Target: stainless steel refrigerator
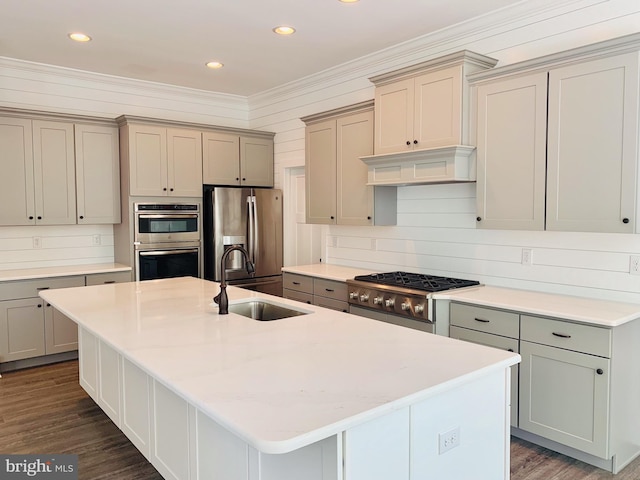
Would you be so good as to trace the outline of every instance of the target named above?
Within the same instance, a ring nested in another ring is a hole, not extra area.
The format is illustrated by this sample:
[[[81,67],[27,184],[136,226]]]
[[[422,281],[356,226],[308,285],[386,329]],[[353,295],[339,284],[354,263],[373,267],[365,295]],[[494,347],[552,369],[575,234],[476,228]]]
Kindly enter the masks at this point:
[[[239,286],[266,293],[282,296],[282,275],[281,271],[283,259],[282,226],[283,203],[281,190],[262,188],[241,188],[205,186],[203,193],[203,220],[204,276],[208,280],[221,281],[221,257],[229,246],[239,244],[247,250],[255,267],[255,272],[252,277],[246,272],[244,258],[238,250],[230,253],[224,267],[226,278],[229,285]]]

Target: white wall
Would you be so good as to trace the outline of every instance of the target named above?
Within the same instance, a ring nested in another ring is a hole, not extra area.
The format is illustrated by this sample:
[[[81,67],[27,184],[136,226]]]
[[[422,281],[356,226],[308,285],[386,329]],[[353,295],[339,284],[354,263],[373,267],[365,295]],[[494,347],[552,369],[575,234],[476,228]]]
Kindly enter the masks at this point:
[[[369,268],[380,271],[404,270],[477,279],[488,284],[625,301],[640,302],[640,276],[629,275],[629,254],[640,254],[640,235],[482,230],[475,228],[475,184],[469,184],[402,187],[398,189],[398,225],[393,227],[325,227],[325,250],[322,260],[328,263]],[[280,186],[286,169],[304,164],[304,126],[299,117],[374,98],[374,89],[368,77],[466,48],[495,58],[504,65],[640,31],[640,3],[635,0],[591,0],[555,2],[536,0],[523,2],[517,7],[412,41],[349,64],[338,66],[312,78],[305,79],[250,98],[250,127],[278,132],[275,138],[276,181]],[[533,248],[533,266],[521,265],[521,248]]]

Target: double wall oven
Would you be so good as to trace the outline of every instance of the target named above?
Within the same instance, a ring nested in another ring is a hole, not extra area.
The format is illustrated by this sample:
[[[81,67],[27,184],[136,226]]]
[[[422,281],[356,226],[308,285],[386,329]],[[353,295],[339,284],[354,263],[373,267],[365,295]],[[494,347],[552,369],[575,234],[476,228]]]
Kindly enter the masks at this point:
[[[200,277],[201,254],[200,231],[200,205],[187,203],[134,203],[134,240],[135,274],[137,281],[172,277],[189,276]]]

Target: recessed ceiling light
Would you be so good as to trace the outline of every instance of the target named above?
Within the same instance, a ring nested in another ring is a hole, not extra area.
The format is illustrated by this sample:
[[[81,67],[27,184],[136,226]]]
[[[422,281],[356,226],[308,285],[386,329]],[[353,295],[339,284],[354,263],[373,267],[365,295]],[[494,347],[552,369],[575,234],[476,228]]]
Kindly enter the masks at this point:
[[[209,68],[214,69],[218,69],[223,67],[224,66],[222,63],[215,61],[209,61],[211,62],[207,62],[206,65]]]
[[[276,34],[283,35],[289,35],[294,34],[296,30],[292,27],[288,26],[280,26],[273,28],[273,30]]]
[[[91,41],[91,37],[85,34],[78,32],[74,32],[76,33],[72,33],[68,34],[68,37],[73,40],[79,42],[87,42]]]

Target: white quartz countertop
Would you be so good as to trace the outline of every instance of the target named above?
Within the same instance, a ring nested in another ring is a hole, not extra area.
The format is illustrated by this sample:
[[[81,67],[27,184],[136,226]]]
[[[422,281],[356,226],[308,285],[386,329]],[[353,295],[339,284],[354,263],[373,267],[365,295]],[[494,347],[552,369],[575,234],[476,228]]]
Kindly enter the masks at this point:
[[[636,319],[640,318],[640,304],[625,303],[530,291],[488,286],[474,287],[434,294],[434,299],[446,299],[483,306],[505,309],[537,315],[547,316],[608,327],[615,327]]]
[[[358,275],[367,275],[377,272],[359,268],[320,263],[316,264],[283,267],[281,271],[297,274],[310,276],[339,281],[345,281],[353,278]]]
[[[276,297],[231,287],[227,289],[231,304],[256,297],[310,312],[306,315],[267,322],[256,321],[236,314],[220,315],[211,300],[219,288],[217,283],[187,277],[181,278],[42,291],[43,298],[220,424],[263,453],[285,453],[305,446],[360,424],[518,362],[520,357],[515,354]]]
[[[68,266],[60,266],[22,269],[6,270],[0,271],[0,282],[11,281],[35,279],[42,278],[66,276],[94,274],[101,273],[109,273],[125,271],[131,271],[131,267],[116,263],[102,263],[100,264],[88,264]]]

